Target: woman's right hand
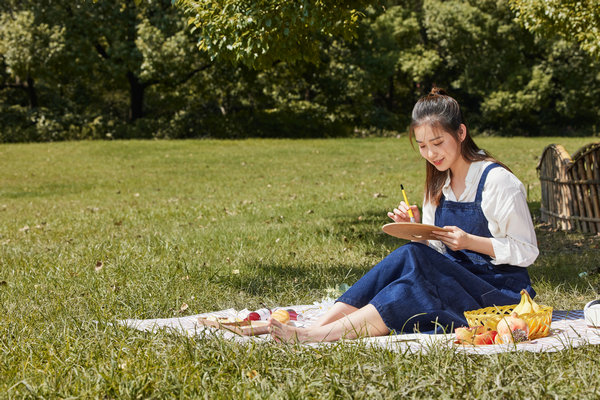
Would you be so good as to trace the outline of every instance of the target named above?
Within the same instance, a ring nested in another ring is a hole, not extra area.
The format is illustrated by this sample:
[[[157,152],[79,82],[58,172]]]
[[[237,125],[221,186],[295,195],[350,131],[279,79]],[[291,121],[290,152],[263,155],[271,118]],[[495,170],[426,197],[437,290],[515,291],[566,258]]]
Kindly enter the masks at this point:
[[[398,207],[393,210],[393,212],[388,212],[387,215],[395,222],[410,222],[410,216],[408,212],[409,207],[411,209],[416,222],[419,223],[421,219],[420,213],[418,207],[414,205],[409,206],[403,201],[402,200]]]

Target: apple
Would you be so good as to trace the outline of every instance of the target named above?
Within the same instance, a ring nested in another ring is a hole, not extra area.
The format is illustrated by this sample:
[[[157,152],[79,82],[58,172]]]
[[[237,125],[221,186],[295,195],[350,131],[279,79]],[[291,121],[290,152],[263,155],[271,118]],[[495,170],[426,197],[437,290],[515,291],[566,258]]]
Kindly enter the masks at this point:
[[[243,320],[248,321],[256,321],[261,319],[261,315],[256,312],[250,312],[246,318]]]

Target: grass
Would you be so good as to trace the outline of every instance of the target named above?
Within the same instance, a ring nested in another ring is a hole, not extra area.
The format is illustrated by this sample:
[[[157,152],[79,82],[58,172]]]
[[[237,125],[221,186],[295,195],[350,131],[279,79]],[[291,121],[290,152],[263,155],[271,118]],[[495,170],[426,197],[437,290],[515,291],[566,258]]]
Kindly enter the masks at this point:
[[[405,139],[377,139],[202,141],[135,141],[0,145],[0,398],[387,398],[391,397],[570,398],[598,398],[600,391],[594,371],[600,352],[599,346],[586,346],[557,353],[515,353],[486,356],[463,355],[450,350],[435,350],[426,355],[409,355],[342,343],[319,349],[268,344],[241,345],[217,339],[179,337],[162,332],[150,334],[105,324],[123,318],[165,318],[224,309],[312,303],[343,283],[351,284],[402,242],[381,233],[386,211],[398,204],[400,182],[413,202],[422,203],[423,162]],[[541,255],[530,269],[539,302],[561,309],[580,309],[599,294],[598,236],[554,231],[536,224]],[[478,143],[510,166],[526,185],[533,215],[539,214],[540,190],[535,167],[545,145],[560,142],[571,153],[591,140],[587,138],[479,138]]]

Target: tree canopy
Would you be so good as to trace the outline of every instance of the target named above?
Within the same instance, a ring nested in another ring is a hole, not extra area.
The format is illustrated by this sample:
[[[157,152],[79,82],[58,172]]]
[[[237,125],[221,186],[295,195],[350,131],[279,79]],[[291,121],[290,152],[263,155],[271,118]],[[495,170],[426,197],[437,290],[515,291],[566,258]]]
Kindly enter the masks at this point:
[[[365,7],[376,1],[370,0],[349,0],[337,2],[318,0],[226,0],[212,1],[174,0],[175,4],[183,9],[189,17],[188,21],[197,37],[200,50],[206,51],[210,57],[242,63],[254,68],[267,67],[278,61],[293,63],[299,61],[320,62],[320,37],[339,37],[346,40],[355,37],[359,21]]]
[[[460,101],[473,133],[503,135],[595,134],[600,112],[600,64],[597,57],[558,34],[536,36],[517,21],[509,0],[384,0],[371,7],[362,1],[328,4],[312,1],[244,1],[198,2],[198,8],[174,7],[171,0],[99,0],[74,3],[68,0],[6,0],[0,3],[0,141],[26,141],[88,138],[289,137],[389,134],[406,131],[414,102],[435,84],[445,88]]]
[[[597,58],[600,58],[600,5],[597,0],[510,0],[512,6],[516,11],[517,16],[527,29],[546,36],[559,35],[570,41],[579,43],[581,48]]]

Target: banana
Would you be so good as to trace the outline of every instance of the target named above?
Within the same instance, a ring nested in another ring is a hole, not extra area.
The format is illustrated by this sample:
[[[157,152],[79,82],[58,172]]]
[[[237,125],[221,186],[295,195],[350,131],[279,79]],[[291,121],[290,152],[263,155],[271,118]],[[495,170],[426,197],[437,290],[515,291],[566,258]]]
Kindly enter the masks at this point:
[[[540,305],[536,303],[536,302],[532,300],[532,306],[534,313],[538,313],[543,311]]]
[[[538,304],[533,302],[527,291],[524,289],[520,291],[521,296],[521,300],[519,304],[514,308],[513,312],[515,312],[519,315],[531,313],[535,313],[541,311],[541,310]]]

